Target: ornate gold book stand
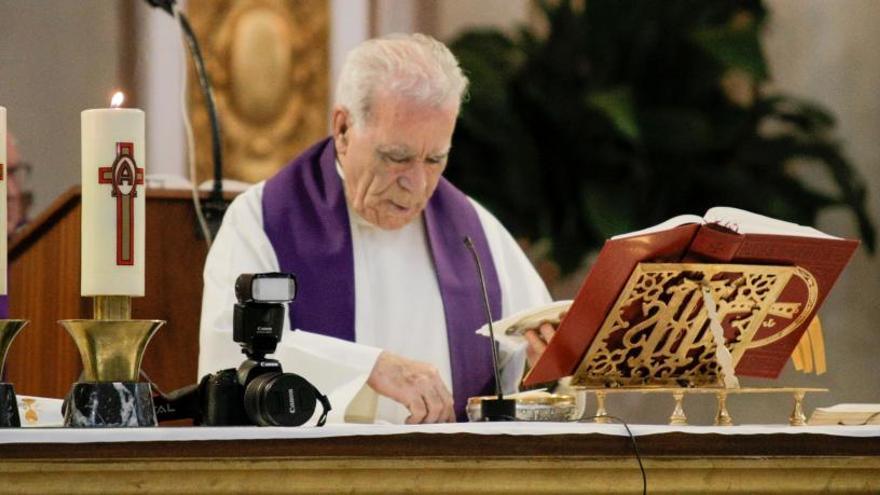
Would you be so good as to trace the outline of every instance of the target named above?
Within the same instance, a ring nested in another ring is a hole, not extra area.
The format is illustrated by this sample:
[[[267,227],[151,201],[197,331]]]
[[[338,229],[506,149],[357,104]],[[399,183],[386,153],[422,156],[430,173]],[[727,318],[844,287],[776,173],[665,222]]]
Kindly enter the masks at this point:
[[[738,394],[790,393],[794,398],[794,409],[789,419],[791,426],[805,425],[802,401],[807,392],[828,391],[820,388],[786,387],[766,388],[740,387],[734,370],[747,351],[773,344],[803,325],[817,303],[819,291],[816,281],[808,271],[796,266],[676,263],[641,263],[635,269],[593,341],[572,380],[572,385],[597,396],[597,422],[608,422],[605,400],[608,393],[668,393],[674,398],[674,409],[670,417],[670,425],[687,425],[683,405],[684,396],[690,394],[715,394],[717,399],[716,425],[733,425],[727,409],[727,396]],[[804,284],[807,296],[805,302],[781,302],[779,296],[794,277]]]

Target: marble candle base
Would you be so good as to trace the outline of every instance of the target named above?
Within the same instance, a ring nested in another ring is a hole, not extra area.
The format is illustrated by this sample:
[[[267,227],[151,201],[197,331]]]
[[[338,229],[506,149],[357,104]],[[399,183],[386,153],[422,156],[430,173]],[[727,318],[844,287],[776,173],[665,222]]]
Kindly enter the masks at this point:
[[[86,382],[84,383],[75,383],[68,397],[64,415],[64,424],[68,427],[148,427],[157,426],[157,422],[149,384],[140,382]]]
[[[9,383],[0,383],[0,428],[7,427],[20,427],[20,420],[18,412],[17,399],[14,390],[13,385]]]

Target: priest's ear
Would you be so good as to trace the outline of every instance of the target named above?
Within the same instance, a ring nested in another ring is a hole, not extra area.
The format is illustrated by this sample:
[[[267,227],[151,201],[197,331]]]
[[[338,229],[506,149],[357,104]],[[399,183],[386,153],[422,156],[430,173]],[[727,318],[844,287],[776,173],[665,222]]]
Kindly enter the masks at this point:
[[[337,154],[343,156],[347,153],[347,149],[349,144],[349,133],[351,126],[351,122],[348,110],[342,106],[336,106],[333,110],[332,115],[333,137]]]

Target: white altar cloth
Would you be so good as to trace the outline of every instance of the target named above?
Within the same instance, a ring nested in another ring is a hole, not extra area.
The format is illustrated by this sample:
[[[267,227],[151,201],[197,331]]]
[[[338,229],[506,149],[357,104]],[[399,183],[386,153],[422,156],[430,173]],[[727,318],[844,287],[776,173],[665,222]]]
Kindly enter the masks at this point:
[[[319,427],[177,427],[89,429],[67,428],[34,428],[0,429],[0,444],[152,442],[244,440],[308,439],[339,437],[422,434],[533,435],[565,435],[594,434],[626,436],[627,432],[621,424],[517,422],[499,423],[464,423],[421,425],[381,425],[335,424]],[[880,426],[813,426],[793,427],[785,425],[741,425],[725,427],[703,426],[630,425],[633,436],[641,436],[670,433],[741,435],[797,434],[814,434],[844,437],[880,438]]]

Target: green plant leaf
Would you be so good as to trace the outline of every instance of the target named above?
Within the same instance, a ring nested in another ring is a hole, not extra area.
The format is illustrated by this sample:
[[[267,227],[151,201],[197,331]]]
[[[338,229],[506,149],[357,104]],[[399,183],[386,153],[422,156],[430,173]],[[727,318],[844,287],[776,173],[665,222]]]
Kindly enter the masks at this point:
[[[600,111],[607,117],[621,134],[631,141],[639,141],[640,133],[635,113],[635,106],[633,101],[631,89],[627,87],[619,87],[603,91],[593,91],[586,96],[587,104]]]
[[[682,107],[660,107],[643,109],[640,114],[641,118],[643,140],[646,146],[659,152],[678,154],[689,154],[702,152],[710,148],[713,142],[713,134],[712,125],[704,114],[697,109]]]
[[[640,228],[634,202],[621,202],[621,198],[629,196],[630,192],[625,184],[610,185],[605,183],[585,184],[582,199],[582,213],[597,232],[601,238],[608,238]]]
[[[691,37],[696,44],[726,67],[742,69],[750,74],[758,81],[765,80],[768,76],[768,71],[765,59],[761,48],[758,30],[756,26],[752,26],[740,29],[735,29],[728,26],[722,26],[695,30]]]
[[[505,32],[496,29],[467,31],[450,45],[471,81],[471,99],[462,106],[446,177],[493,212],[516,237],[551,240],[550,255],[565,275],[580,266],[587,252],[600,246],[606,237],[657,223],[680,213],[700,213],[713,206],[728,205],[803,224],[814,224],[823,207],[844,207],[856,218],[864,244],[872,251],[876,242],[874,222],[867,213],[868,188],[834,137],[835,116],[819,104],[784,94],[768,96],[755,91],[747,105],[730,98],[737,79],[721,79],[732,70],[746,73],[745,84],[768,77],[759,34],[766,13],[762,1],[734,2],[727,0],[538,0],[539,14],[545,16],[545,31],[524,25]],[[826,171],[832,188],[815,188],[786,165],[801,156]]]

